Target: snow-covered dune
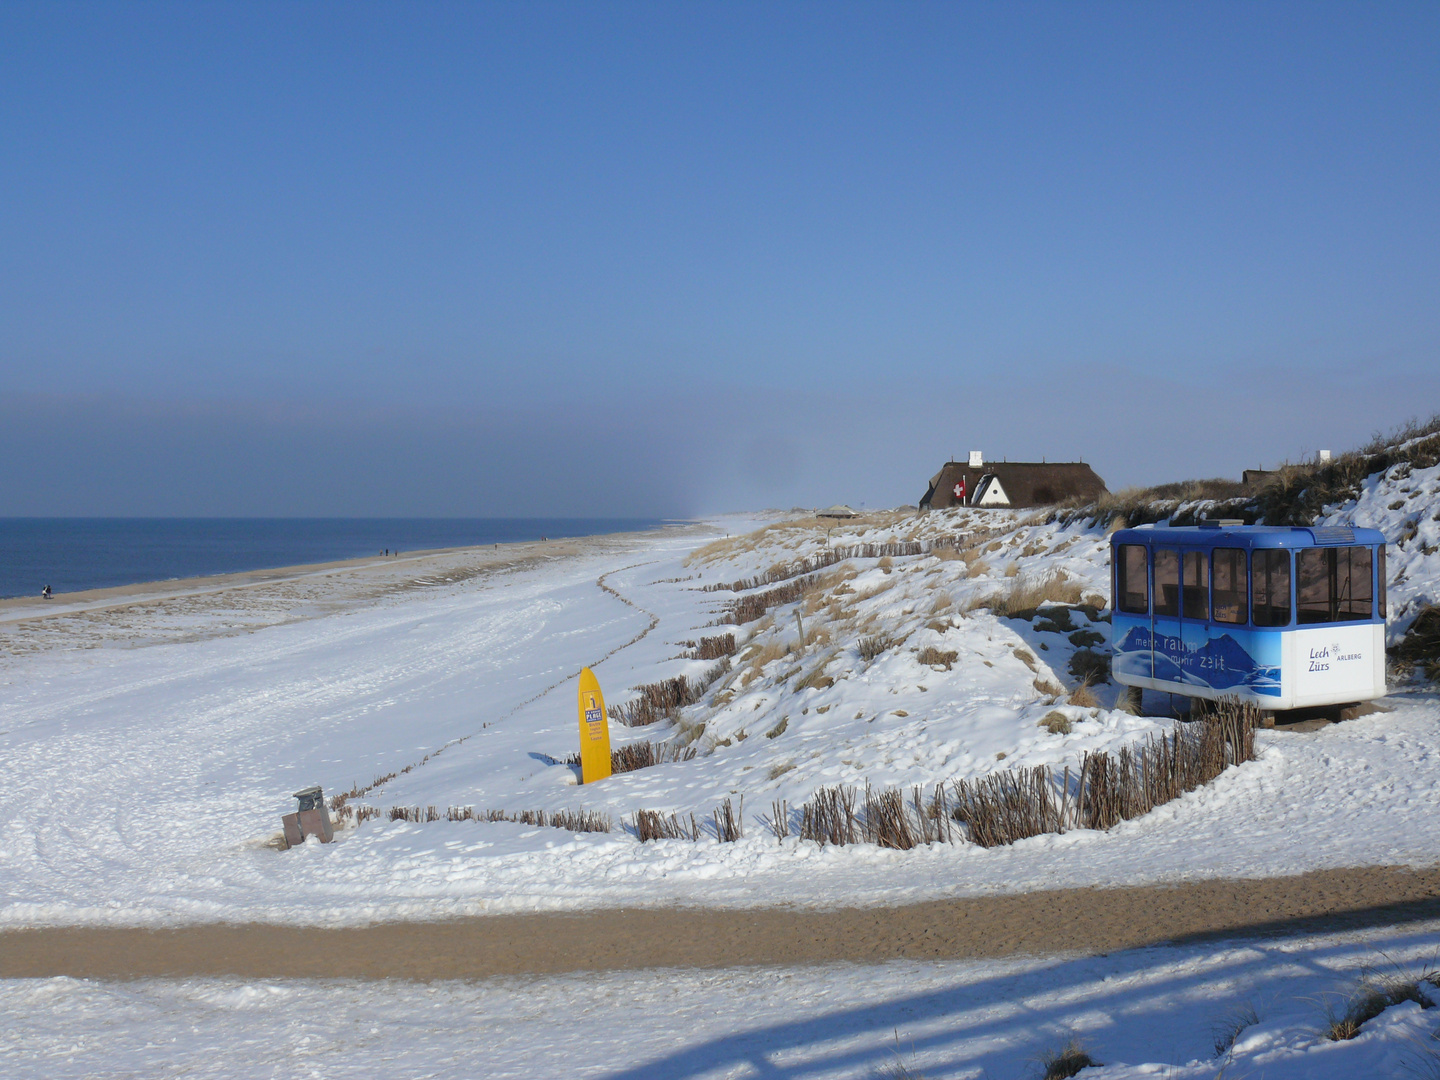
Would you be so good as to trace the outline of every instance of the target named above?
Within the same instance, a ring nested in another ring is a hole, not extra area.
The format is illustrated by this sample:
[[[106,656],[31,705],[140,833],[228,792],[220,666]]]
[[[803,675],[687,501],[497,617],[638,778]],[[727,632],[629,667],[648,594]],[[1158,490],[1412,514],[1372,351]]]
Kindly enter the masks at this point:
[[[531,910],[630,906],[879,905],[957,895],[1284,874],[1329,867],[1434,864],[1440,843],[1432,770],[1440,745],[1440,698],[1416,676],[1393,688],[1384,710],[1314,732],[1260,731],[1256,760],[1109,832],[1075,830],[988,849],[953,839],[905,850],[777,837],[768,824],[830,784],[921,787],[1037,764],[1060,768],[1175,727],[1160,696],[1133,715],[1094,661],[1108,650],[1106,532],[1094,523],[961,510],[921,515],[902,511],[834,525],[799,516],[725,521],[517,559],[463,552],[323,578],[32,617],[7,612],[0,643],[0,927],[253,921],[329,925]],[[0,983],[0,1066],[14,1075],[371,1075],[876,1076],[1038,1075],[1042,1058],[1077,1039],[1101,1077],[1253,1075],[1332,1078],[1434,1071],[1431,1014],[1412,1001],[1388,1007],[1349,1042],[1326,1038],[1327,1019],[1364,991],[1366,967],[1413,977],[1433,967],[1436,928],[1427,926],[1273,942],[1198,944],[1079,958],[605,974],[417,986],[224,979],[103,984],[59,978]],[[1436,595],[1440,469],[1391,469],[1325,518],[1381,527],[1391,539],[1392,641]],[[644,728],[611,725],[615,743],[668,742],[696,755],[582,786],[565,758],[576,750],[575,676],[591,665],[615,707],[635,700],[635,687],[681,676],[706,683],[697,701]],[[272,844],[291,791],[312,783],[353,795],[336,843],[280,851]],[[580,833],[507,821],[390,821],[389,807],[596,811],[611,818],[613,831]],[[701,821],[726,798],[741,810],[742,838],[639,842],[629,823],[641,808]],[[739,625],[724,622],[735,601],[799,583],[794,595]],[[692,657],[704,637],[737,635],[728,667]]]
[[[900,851],[862,844],[831,848],[775,834],[767,823],[829,784],[922,787],[1038,763],[1059,768],[1174,726],[1159,697],[1142,717],[1115,707],[1118,689],[1100,680],[1087,696],[1071,695],[1108,640],[1106,534],[1095,525],[964,509],[920,515],[901,511],[838,524],[804,517],[711,523],[706,535],[669,532],[581,550],[566,558],[471,574],[416,567],[414,588],[356,589],[297,618],[228,634],[146,637],[144,609],[127,609],[103,648],[70,648],[65,631],[7,660],[0,675],[0,923],[15,925],[236,920],[344,922],[619,904],[866,904],[1061,885],[1130,884],[1374,864],[1431,865],[1440,837],[1428,770],[1440,741],[1437,698],[1418,684],[1393,695],[1388,710],[1315,733],[1261,732],[1257,760],[1229,770],[1212,784],[1110,832],[1072,831],[985,850],[957,840]],[[564,759],[577,748],[573,679],[582,665],[594,666],[612,705],[624,705],[636,686],[671,677],[706,678],[715,661],[684,658],[701,638],[730,632],[740,638],[736,656],[696,703],[647,728],[611,727],[617,745],[644,740],[686,743],[697,755],[582,786]],[[1397,500],[1427,508],[1413,548],[1391,562],[1398,608],[1434,593],[1429,534],[1437,478],[1419,471],[1378,478],[1346,515],[1391,528]],[[374,808],[381,816],[342,828],[335,843],[279,852],[271,845],[292,791],[317,782],[331,795],[359,786],[349,808]],[[388,820],[390,806],[486,811],[589,810],[610,816],[611,833],[583,833],[504,822]],[[640,808],[700,821],[726,798],[742,810],[743,838],[639,842],[629,824]],[[802,581],[801,595],[742,625],[719,624],[736,599]],[[1027,593],[1063,599],[1019,618],[997,615],[995,598]],[[78,642],[95,645],[97,613]]]

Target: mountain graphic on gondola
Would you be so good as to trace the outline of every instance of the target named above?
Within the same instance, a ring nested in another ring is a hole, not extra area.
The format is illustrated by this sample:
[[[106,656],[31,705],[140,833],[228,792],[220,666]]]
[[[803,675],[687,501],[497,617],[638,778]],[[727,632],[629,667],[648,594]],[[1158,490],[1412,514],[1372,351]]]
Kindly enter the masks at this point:
[[[1162,636],[1157,639],[1159,646],[1151,654],[1152,638],[1149,628],[1135,626],[1127,633],[1116,654],[1149,654],[1153,655],[1153,679],[1223,689],[1243,686],[1259,693],[1278,694],[1280,682],[1279,667],[1259,665],[1244,647],[1229,634],[1207,641],[1197,649],[1180,651],[1173,648],[1180,643],[1176,637]],[[1130,669],[1127,663],[1121,670]]]

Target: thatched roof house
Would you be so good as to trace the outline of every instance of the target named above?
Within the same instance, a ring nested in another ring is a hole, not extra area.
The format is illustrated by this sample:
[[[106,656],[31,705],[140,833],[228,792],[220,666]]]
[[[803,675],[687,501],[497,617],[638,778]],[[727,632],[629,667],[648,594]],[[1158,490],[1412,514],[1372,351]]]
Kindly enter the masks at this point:
[[[968,463],[949,462],[931,479],[928,489],[919,504],[922,509],[939,509],[962,505],[988,507],[1031,507],[1058,503],[1072,498],[1093,499],[1106,492],[1105,484],[1089,465],[1082,462],[1041,463],[1025,462],[985,462],[981,453],[972,451]]]

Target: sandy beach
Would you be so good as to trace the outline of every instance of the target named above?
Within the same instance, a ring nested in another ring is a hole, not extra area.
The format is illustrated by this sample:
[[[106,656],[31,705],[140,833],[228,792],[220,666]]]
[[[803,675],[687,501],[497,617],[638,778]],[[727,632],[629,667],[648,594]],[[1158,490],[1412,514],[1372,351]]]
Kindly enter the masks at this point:
[[[547,562],[628,549],[655,533],[651,531],[404,552],[391,557],[377,556],[152,582],[59,594],[47,601],[35,596],[0,599],[0,656],[24,654],[47,648],[92,647],[106,640],[151,644],[159,640],[186,641],[231,634],[323,615],[344,607],[411,590],[461,583],[478,577],[540,566]],[[659,531],[704,533],[704,526],[679,524]]]
[[[1093,954],[1165,944],[1357,930],[1440,919],[1440,872],[1378,867],[1244,881],[1207,881],[1171,887],[1052,890],[877,908],[844,908],[832,911],[661,909],[613,909],[573,914],[533,914],[339,928],[220,924],[158,929],[75,927],[0,932],[0,977],[114,979],[169,977],[315,978],[436,980],[679,967],[726,968],[741,965],[798,965],[1006,957],[1013,955]]]

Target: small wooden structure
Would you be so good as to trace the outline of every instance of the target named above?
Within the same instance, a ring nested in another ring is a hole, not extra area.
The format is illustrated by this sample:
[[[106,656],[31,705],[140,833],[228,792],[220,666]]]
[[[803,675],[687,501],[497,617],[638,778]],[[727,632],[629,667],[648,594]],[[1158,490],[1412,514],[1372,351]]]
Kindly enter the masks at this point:
[[[816,512],[816,517],[832,519],[852,519],[860,516],[858,512],[843,504],[838,504]]]
[[[303,843],[307,836],[317,836],[322,843],[333,842],[333,827],[325,804],[321,787],[317,785],[295,792],[292,796],[298,800],[298,811],[282,817],[286,849]]]

